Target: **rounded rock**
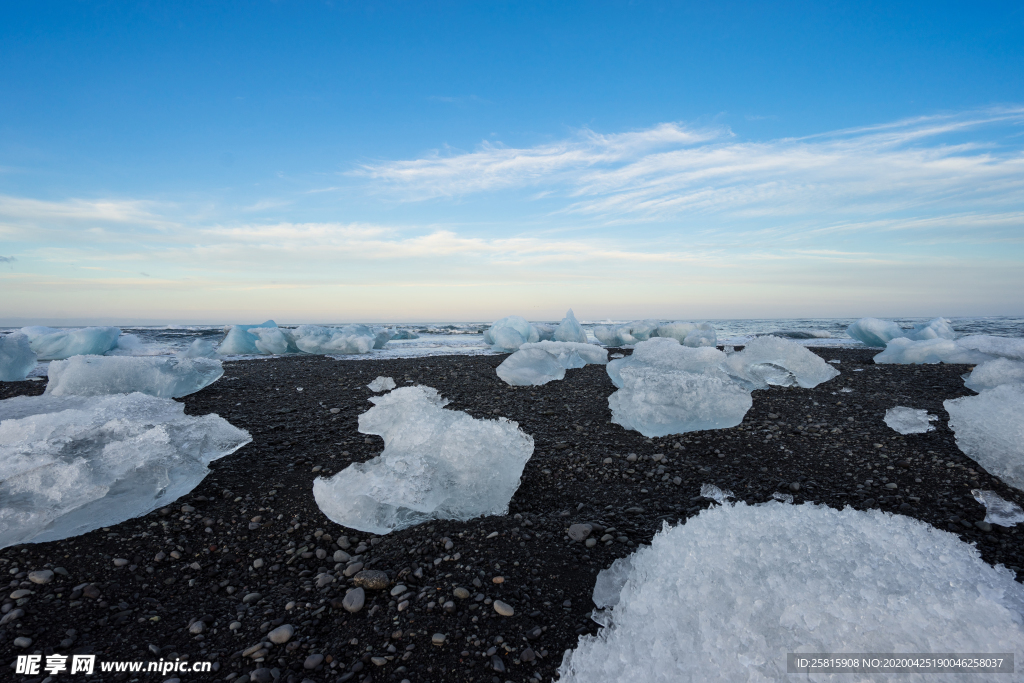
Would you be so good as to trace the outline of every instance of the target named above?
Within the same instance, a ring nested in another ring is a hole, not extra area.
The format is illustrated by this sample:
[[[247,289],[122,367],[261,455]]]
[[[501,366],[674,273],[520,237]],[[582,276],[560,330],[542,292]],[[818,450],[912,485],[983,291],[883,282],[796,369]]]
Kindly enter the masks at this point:
[[[116,558],[112,561],[115,567],[121,567],[126,566],[130,563],[127,559],[121,558]]]
[[[362,609],[365,603],[365,592],[363,588],[359,587],[347,593],[343,599],[343,606],[345,610],[351,613],[355,613]]]
[[[470,591],[465,588],[461,587],[456,587],[453,592],[454,597],[463,600],[467,599],[471,596]]]
[[[569,537],[574,541],[583,541],[589,536],[593,529],[593,527],[589,524],[581,524],[577,523],[570,526],[568,532]]]
[[[307,670],[314,670],[324,662],[324,655],[320,654],[313,654],[308,656],[307,656],[303,664],[303,668]]]
[[[261,667],[250,673],[250,680],[256,683],[272,683],[273,679],[273,675],[270,669],[265,667]]]
[[[445,643],[446,638],[445,634],[439,633],[434,633],[431,639],[432,644],[440,646]]]
[[[789,489],[794,492],[796,492],[800,490],[801,486],[799,482],[794,482],[790,484],[789,485]]]
[[[385,572],[378,570],[365,570],[357,573],[353,578],[353,583],[358,586],[371,590],[383,590],[390,584],[390,580]]]
[[[284,624],[268,632],[268,638],[272,643],[280,645],[288,642],[293,637],[295,630],[293,626],[289,624]]]
[[[401,584],[399,584],[391,589],[390,594],[392,597],[396,597],[402,594],[408,590],[406,586]]]
[[[49,583],[53,580],[54,572],[50,570],[38,570],[29,572],[27,577],[30,582],[40,585],[44,585]]]
[[[499,600],[495,600],[493,603],[494,610],[500,615],[503,616],[510,617],[514,615],[514,611],[513,607]]]
[[[201,620],[197,620],[190,625],[189,629],[189,633],[193,635],[198,635],[204,632],[205,628],[205,623]]]
[[[31,638],[26,637],[22,636],[14,639],[13,643],[15,647],[22,648],[27,648],[31,646],[33,642]]]

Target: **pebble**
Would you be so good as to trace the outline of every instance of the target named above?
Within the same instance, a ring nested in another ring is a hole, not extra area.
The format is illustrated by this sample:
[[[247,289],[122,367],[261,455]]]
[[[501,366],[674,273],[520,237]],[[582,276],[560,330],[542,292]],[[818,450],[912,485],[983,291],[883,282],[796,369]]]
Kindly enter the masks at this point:
[[[893,482],[888,482],[890,483],[885,484],[885,488],[892,490],[896,489],[898,488],[897,484]]]
[[[789,489],[792,491],[796,492],[800,490],[801,486],[799,482],[794,482],[789,484]]]
[[[249,674],[250,680],[256,683],[271,683],[274,679],[272,671],[268,668],[264,667],[260,667]]]
[[[975,521],[975,526],[982,531],[986,532],[990,532],[992,530],[992,526],[989,522],[983,521]]]
[[[444,643],[446,638],[445,634],[439,633],[434,633],[431,639],[432,644],[440,646]]]
[[[202,620],[198,620],[193,622],[189,628],[189,633],[192,635],[198,635],[202,633],[205,629],[205,624]]]
[[[514,611],[513,607],[499,600],[495,600],[493,603],[494,610],[499,614],[503,616],[510,617],[514,615]]]
[[[389,585],[390,580],[385,572],[378,570],[365,570],[357,573],[353,578],[353,582],[356,586],[360,586],[370,590],[383,590]]]
[[[314,670],[324,662],[324,655],[320,654],[313,654],[308,656],[307,656],[303,664],[304,669],[309,670]]]
[[[316,587],[319,589],[324,587],[334,582],[334,577],[329,574],[324,573],[317,576],[316,583]]]
[[[357,573],[361,571],[364,565],[359,562],[350,565],[345,569],[343,573],[345,577],[350,577]]]
[[[82,589],[84,597],[92,599],[96,599],[100,597],[101,593],[100,589],[95,584],[91,584]]]
[[[585,546],[589,548],[595,547],[597,543],[597,539],[593,538],[588,538],[585,542]]]
[[[338,563],[348,562],[351,558],[349,554],[341,550],[336,550],[333,556],[333,562]]]
[[[408,590],[406,586],[401,584],[399,584],[391,589],[390,594],[392,597],[396,597],[400,595]]]
[[[371,658],[371,662],[378,667],[383,666],[388,662],[384,657],[379,656],[375,656]]]
[[[13,600],[17,600],[32,595],[33,591],[26,589],[19,589],[12,592],[9,597]]]
[[[249,593],[243,597],[242,602],[245,604],[249,604],[257,601],[263,596],[259,593]]]
[[[345,610],[351,613],[355,613],[361,610],[365,603],[365,592],[363,588],[359,587],[354,589],[345,595],[343,599],[343,606]]]
[[[453,596],[461,600],[464,600],[469,598],[471,594],[470,591],[465,588],[461,587],[456,587],[453,592]]]
[[[503,576],[496,576],[492,578],[492,583],[496,584],[500,584],[504,583],[505,580]]]
[[[284,624],[274,629],[268,633],[268,638],[272,643],[280,645],[288,642],[293,637],[295,630],[293,626],[289,624]]]
[[[574,541],[582,541],[586,539],[593,530],[592,525],[579,523],[569,526],[568,533],[569,537]]]
[[[49,584],[53,580],[54,572],[50,570],[38,570],[29,572],[28,577],[27,577],[30,582],[41,585]]]
[[[255,569],[259,569],[263,567],[264,565],[264,560],[261,558],[257,558],[257,559],[253,561],[253,566]]]
[[[31,638],[26,637],[22,636],[14,639],[13,643],[15,647],[24,648],[30,647],[33,642]]]
[[[525,648],[520,652],[519,659],[523,662],[528,663],[533,662],[536,658],[536,653],[530,648]]]
[[[130,563],[127,559],[121,558],[116,558],[112,561],[115,567],[121,567],[126,566]]]

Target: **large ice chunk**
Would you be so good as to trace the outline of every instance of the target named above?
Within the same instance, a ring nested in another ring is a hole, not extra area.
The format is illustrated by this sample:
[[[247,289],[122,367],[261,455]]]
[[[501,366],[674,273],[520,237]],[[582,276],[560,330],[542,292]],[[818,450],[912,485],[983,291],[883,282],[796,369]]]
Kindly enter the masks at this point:
[[[532,348],[528,349],[520,348],[503,361],[496,369],[496,373],[500,379],[513,386],[539,386],[551,381],[563,379],[567,368],[557,357],[541,348]],[[579,359],[578,353],[575,357]]]
[[[873,358],[876,364],[933,364],[937,363],[970,364],[981,363],[994,357],[970,348],[959,340],[953,340],[938,338],[915,341],[907,338],[896,338],[889,342],[884,350]]]
[[[596,580],[595,603],[615,605],[594,617],[605,626],[598,634],[581,636],[576,649],[565,653],[559,672],[561,683],[607,683],[638,680],[646,683],[766,681],[788,681],[786,652],[1020,652],[1024,644],[1024,589],[1006,568],[985,563],[975,548],[951,534],[909,517],[874,511],[838,510],[809,503],[797,506],[774,502],[750,507],[743,503],[712,507],[677,527],[664,527],[650,543],[610,570],[628,575],[614,598],[606,595],[617,577]],[[929,674],[920,680],[960,681],[964,674]]]
[[[0,548],[20,543],[58,540],[122,522],[168,504],[191,490],[208,474],[208,463],[236,451],[251,440],[249,434],[215,415],[185,416],[183,403],[136,393],[101,397],[55,396],[19,397],[0,401]]]
[[[913,330],[906,333],[907,337],[913,340],[921,340],[941,338],[946,339],[956,339],[956,334],[948,320],[942,317],[938,317],[926,323],[915,324]]]
[[[396,388],[396,384],[393,378],[385,376],[379,376],[367,385],[370,390],[376,393],[392,390]]]
[[[205,358],[183,359],[163,357],[103,356],[75,356],[67,360],[50,362],[48,373],[49,380],[44,393],[54,396],[88,396],[140,392],[148,395],[165,398],[178,398],[194,393],[213,383],[225,373],[220,361]]]
[[[30,345],[40,361],[65,359],[75,355],[102,355],[116,348],[121,330],[115,327],[94,327],[63,329],[58,329],[40,326],[24,327],[20,331],[28,337]]]
[[[1012,502],[1004,499],[992,491],[973,489],[971,492],[973,497],[986,508],[986,516],[984,521],[989,523],[1007,527],[1011,527],[1024,521],[1024,509]]]
[[[221,355],[253,355],[261,353],[256,346],[258,335],[250,334],[248,330],[259,328],[274,328],[278,325],[271,319],[259,325],[231,325],[226,330],[226,336],[219,346],[218,351]]]
[[[499,319],[485,332],[484,337],[485,342],[492,345],[495,351],[515,351],[524,343],[536,342],[540,340],[540,335],[537,329],[520,316],[513,315]]]
[[[572,309],[569,309],[561,322],[555,330],[554,335],[554,341],[565,342],[570,342],[587,343],[588,339],[586,333],[574,316]]]
[[[1008,484],[1019,489],[1024,489],[1024,384],[1004,384],[985,391],[976,396],[964,397],[944,401],[943,406],[950,415],[949,426],[955,433],[956,442],[961,451]]]
[[[883,347],[893,339],[906,336],[904,330],[896,323],[875,318],[865,317],[849,325],[846,331],[849,336],[860,341],[870,347]]]
[[[303,325],[292,331],[295,344],[300,351],[313,354],[364,354],[375,348],[383,348],[392,335],[386,331],[376,333],[365,325],[349,325],[339,329],[308,325]]]
[[[981,353],[991,358],[1004,358],[1024,361],[1024,338],[1012,338],[989,335],[972,335],[962,337],[956,341],[959,348]]]
[[[929,414],[926,410],[900,406],[886,410],[884,421],[889,427],[903,435],[925,433],[936,429],[930,422],[937,420],[937,416]]]
[[[20,381],[25,380],[29,372],[33,370],[37,362],[37,355],[31,348],[28,336],[19,332],[14,332],[0,337],[0,381]]]
[[[1011,360],[1004,358],[999,358],[978,364],[965,380],[965,385],[972,390],[979,392],[1004,384],[1024,384],[1024,362]]]
[[[740,352],[728,355],[726,363],[728,373],[751,388],[765,388],[769,385],[788,386],[798,386],[804,388],[812,388],[839,375],[839,371],[805,347],[787,339],[771,336],[762,336],[752,339]]]
[[[608,350],[594,344],[569,342],[541,341],[534,343],[527,343],[520,347],[521,350],[539,348],[553,355],[566,369],[582,367],[587,364],[608,364]]]
[[[507,512],[510,499],[519,486],[522,470],[534,451],[534,440],[506,418],[491,420],[476,419],[463,412],[442,409],[448,403],[435,389],[425,386],[402,387],[384,395],[369,398],[376,405],[359,417],[359,432],[383,436],[385,448],[381,455],[367,462],[353,464],[329,479],[317,478],[313,486],[314,498],[325,515],[337,523],[363,531],[381,534],[415,525],[431,519],[466,520],[485,515],[502,515]]]

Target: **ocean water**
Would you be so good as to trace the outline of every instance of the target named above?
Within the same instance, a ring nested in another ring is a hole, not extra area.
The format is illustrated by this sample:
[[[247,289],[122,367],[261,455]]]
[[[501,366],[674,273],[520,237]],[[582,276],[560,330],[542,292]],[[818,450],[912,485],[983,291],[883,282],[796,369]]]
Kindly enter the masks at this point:
[[[407,358],[446,355],[483,355],[495,353],[483,342],[483,332],[490,326],[491,322],[441,322],[437,323],[394,323],[369,327],[410,331],[419,335],[417,339],[390,341],[384,349],[372,351],[368,354],[332,357],[351,359]],[[803,345],[826,347],[857,347],[863,345],[845,334],[845,330],[856,318],[790,318],[786,319],[738,319],[710,320],[716,329],[720,345],[741,345],[758,335],[772,333],[788,337]],[[134,344],[133,355],[171,355],[185,349],[196,339],[206,339],[217,345],[224,338],[226,327],[221,325],[175,325],[138,327],[125,325],[121,327],[122,335],[134,335],[135,339],[121,345]],[[949,318],[954,329],[961,335],[981,334],[1024,338],[1024,318],[1002,316]],[[592,331],[596,325],[625,324],[629,320],[581,320],[581,324],[595,343]],[[897,318],[896,322],[907,329],[920,322],[927,322],[930,318]],[[33,375],[46,375],[46,364],[40,363]],[[227,359],[243,360],[268,356],[226,356]],[[0,333],[11,332],[18,328],[0,328]],[[554,325],[560,321],[532,321]],[[281,325],[281,327],[297,327],[299,323]]]

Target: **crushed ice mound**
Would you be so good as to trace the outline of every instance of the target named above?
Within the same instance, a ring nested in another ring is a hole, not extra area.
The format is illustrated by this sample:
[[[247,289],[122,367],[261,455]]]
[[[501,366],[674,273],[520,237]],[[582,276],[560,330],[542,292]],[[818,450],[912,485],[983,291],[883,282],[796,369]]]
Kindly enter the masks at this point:
[[[489,329],[484,332],[484,342],[491,345],[495,351],[516,351],[522,344],[540,341],[540,334],[536,328],[520,316],[512,315],[500,319],[493,323]]]
[[[337,523],[359,530],[381,534],[415,525],[431,519],[453,519],[465,521],[480,516],[506,514],[511,497],[519,487],[521,474],[534,449],[534,440],[506,418],[492,420],[476,419],[464,412],[443,409],[448,402],[435,389],[425,386],[402,387],[382,396],[370,397],[375,406],[359,416],[359,432],[383,436],[385,448],[381,455],[367,462],[354,464],[330,478],[316,478],[313,488],[314,498],[325,515]]]
[[[585,344],[588,342],[587,335],[583,328],[574,316],[572,309],[569,309],[561,322],[557,327],[554,332],[553,340],[559,342],[573,342]]]
[[[859,341],[869,347],[883,347],[893,339],[905,336],[904,330],[894,322],[867,317],[860,319],[848,326],[846,332],[850,337]]]
[[[524,344],[497,367],[496,372],[500,379],[513,386],[539,386],[551,381],[564,379],[566,369],[581,368],[588,364],[604,364],[608,363],[606,350],[598,345],[573,342],[540,341],[542,342]]]
[[[637,344],[657,337],[674,339],[683,345],[691,347],[708,346],[717,346],[717,337],[714,327],[709,323],[675,322],[663,324],[650,320],[644,320],[621,325],[599,326],[594,329],[595,336],[602,345],[617,347]]]
[[[37,361],[36,353],[31,348],[28,336],[19,332],[14,332],[0,337],[0,381],[12,382],[25,380],[28,374],[35,368]]]
[[[1024,384],[1004,384],[985,391],[975,396],[963,397],[944,401],[943,406],[949,414],[949,426],[955,433],[955,440],[960,450],[981,465],[989,472],[1015,488],[1024,489]]]
[[[805,347],[787,339],[771,336],[761,336],[751,340],[742,351],[727,356],[726,371],[739,381],[748,384],[750,388],[765,388],[769,385],[812,388],[839,375],[839,371]]]
[[[262,325],[232,325],[218,350],[221,355],[280,355],[301,353],[314,354],[365,354],[374,349],[382,349],[392,337],[392,332],[385,330],[375,331],[366,325],[349,325],[339,328],[310,325],[302,325],[293,329],[281,328],[272,321],[268,321]]]
[[[1011,527],[1024,521],[1024,509],[1012,502],[1004,499],[992,491],[973,489],[971,492],[973,497],[986,508],[986,516],[984,521],[992,524],[996,524],[1006,527]]]
[[[610,570],[615,576],[596,579],[595,603],[615,606],[594,616],[605,627],[596,635],[581,635],[576,650],[566,651],[558,673],[561,683],[783,681],[788,679],[785,652],[901,652],[1020,652],[1024,645],[1024,587],[1014,581],[1012,571],[984,563],[976,549],[951,534],[914,519],[876,511],[838,510],[813,504],[789,505],[773,502],[751,507],[742,502],[709,508],[678,527],[665,526],[650,543]]]
[[[701,496],[708,499],[713,500],[723,505],[727,503],[727,501],[734,497],[734,494],[728,490],[723,490],[717,486],[710,484],[702,484],[700,492]]]
[[[999,358],[978,364],[965,379],[965,386],[975,391],[980,392],[1005,384],[1024,384],[1024,362],[1011,360],[1004,358]]]
[[[119,523],[168,504],[192,490],[209,472],[207,465],[252,441],[248,433],[214,414],[197,417],[184,415],[184,403],[135,393],[100,397],[54,396],[19,397],[0,401],[0,548],[22,543],[58,540]]]
[[[936,428],[929,422],[937,420],[937,416],[929,414],[926,410],[900,406],[886,410],[884,421],[889,427],[901,434],[918,434],[932,431]]]
[[[993,358],[994,357],[969,347],[960,340],[952,340],[940,338],[921,340],[917,341],[905,338],[895,338],[887,344],[885,350],[874,357],[875,364],[933,364],[940,363],[963,364],[977,364]]]
[[[31,348],[40,361],[65,359],[77,355],[102,355],[116,349],[121,330],[115,327],[94,327],[63,329],[58,329],[40,326],[24,327],[20,331],[28,337]]]
[[[396,383],[393,378],[384,376],[379,376],[367,385],[370,390],[376,393],[392,390],[396,388]]]
[[[75,356],[67,360],[51,362],[48,369],[49,380],[44,393],[53,396],[94,396],[120,393],[125,394],[136,392],[163,398],[179,398],[196,392],[218,380],[224,373],[221,361],[204,358],[184,359],[161,357],[106,356]]]

